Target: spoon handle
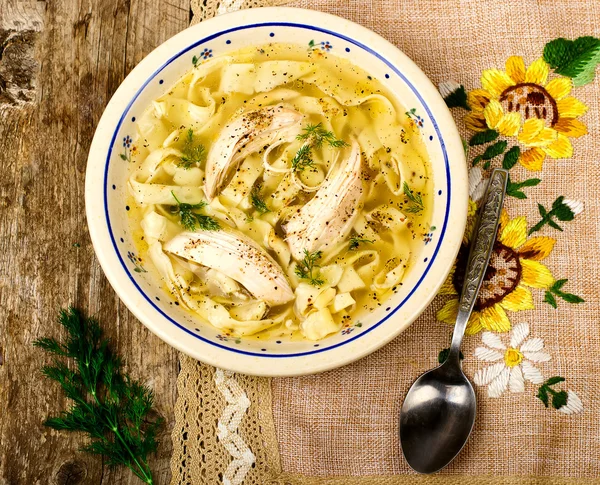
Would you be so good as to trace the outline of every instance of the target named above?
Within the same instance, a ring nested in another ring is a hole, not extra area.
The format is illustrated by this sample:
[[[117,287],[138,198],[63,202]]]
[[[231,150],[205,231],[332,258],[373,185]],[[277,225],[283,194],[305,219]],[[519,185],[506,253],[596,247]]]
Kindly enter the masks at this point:
[[[459,303],[459,308],[453,335],[448,361],[453,360],[459,362],[460,347],[468,321],[473,309],[487,269],[493,247],[495,242],[508,179],[508,171],[503,169],[494,169],[483,200],[483,205],[480,211],[478,223],[474,231],[461,295]]]

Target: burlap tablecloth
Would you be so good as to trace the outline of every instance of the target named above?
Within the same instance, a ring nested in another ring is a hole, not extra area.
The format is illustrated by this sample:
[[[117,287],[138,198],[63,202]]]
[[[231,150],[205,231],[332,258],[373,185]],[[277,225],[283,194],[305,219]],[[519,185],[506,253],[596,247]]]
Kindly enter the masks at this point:
[[[596,483],[600,473],[600,335],[598,266],[600,202],[600,83],[597,77],[591,83],[570,64],[587,46],[562,43],[546,52],[555,70],[576,79],[556,80],[561,77],[540,59],[548,42],[557,38],[600,37],[600,3],[595,1],[473,0],[428,1],[424,0],[302,0],[286,4],[334,13],[368,27],[400,47],[458,105],[466,105],[458,83],[471,92],[468,111],[459,106],[452,110],[466,142],[479,131],[494,128],[501,136],[481,135],[488,142],[470,148],[468,161],[486,152],[471,175],[471,195],[476,201],[487,166],[510,165],[512,183],[530,181],[512,187],[494,260],[495,273],[490,275],[481,311],[464,343],[464,370],[477,383],[478,414],[472,437],[458,458],[435,477],[416,476],[408,467],[398,449],[398,415],[402,399],[414,378],[437,363],[439,352],[448,345],[452,328],[439,320],[452,320],[454,286],[451,280],[441,295],[412,327],[380,351],[352,365],[320,375],[272,380],[224,373],[182,356],[172,464],[173,484],[297,484],[508,483]],[[275,3],[271,0],[206,0],[196,1],[194,22],[232,10]],[[544,119],[541,124],[515,125],[507,111],[526,113],[528,117]],[[528,82],[531,89],[512,90],[514,101],[501,100],[508,86]],[[543,219],[538,232],[526,233]]]

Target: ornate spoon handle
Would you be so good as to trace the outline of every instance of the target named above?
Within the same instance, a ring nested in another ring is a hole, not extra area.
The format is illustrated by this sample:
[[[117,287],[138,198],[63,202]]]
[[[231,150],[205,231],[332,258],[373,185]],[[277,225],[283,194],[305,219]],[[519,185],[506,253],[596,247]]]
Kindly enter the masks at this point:
[[[484,202],[480,212],[478,223],[474,231],[460,300],[458,313],[448,360],[454,359],[459,360],[460,347],[468,321],[476,301],[478,293],[484,278],[496,237],[508,179],[508,171],[503,169],[495,169],[492,174],[484,198]]]

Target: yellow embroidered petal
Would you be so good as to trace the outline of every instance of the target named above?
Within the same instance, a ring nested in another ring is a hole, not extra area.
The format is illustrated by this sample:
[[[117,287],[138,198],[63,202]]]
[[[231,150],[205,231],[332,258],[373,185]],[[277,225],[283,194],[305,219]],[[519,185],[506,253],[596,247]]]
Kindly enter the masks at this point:
[[[438,311],[436,316],[438,320],[445,323],[454,324],[458,313],[458,299],[456,298],[448,301],[444,304],[442,308]]]
[[[518,248],[524,244],[527,238],[527,222],[525,217],[516,217],[508,222],[508,223],[502,230],[498,239],[503,244],[513,249]]]
[[[573,149],[572,145],[570,141],[566,136],[562,134],[558,134],[556,140],[541,149],[549,156],[556,159],[559,158],[568,158],[572,157],[573,153]]]
[[[510,137],[515,136],[518,134],[521,123],[521,117],[520,113],[516,112],[512,112],[504,115],[499,122],[496,127],[497,131],[506,136]]]
[[[525,73],[526,71],[524,62],[522,57],[518,56],[512,56],[507,59],[505,66],[506,72],[511,78],[515,83],[520,83],[525,81]]]
[[[537,261],[544,259],[550,254],[556,242],[554,238],[544,236],[542,237],[533,237],[528,240],[519,248],[518,252],[521,258]]]
[[[479,315],[480,323],[484,329],[496,332],[506,332],[510,330],[511,324],[503,308],[498,303],[481,311]]]
[[[569,94],[572,88],[572,83],[571,79],[567,78],[558,78],[550,81],[545,87],[546,91],[557,101],[563,98]]]
[[[479,332],[483,329],[481,324],[480,317],[479,313],[477,311],[473,311],[467,325],[465,332],[468,335],[473,335]]]
[[[483,89],[475,89],[468,92],[467,97],[467,102],[469,106],[474,112],[481,113],[485,107],[489,102],[492,98],[490,93]]]
[[[580,121],[574,118],[559,118],[557,122],[553,127],[556,131],[570,137],[579,137],[588,133],[586,125]]]
[[[580,116],[587,112],[588,108],[587,106],[577,99],[573,97],[566,97],[562,99],[557,101],[557,105],[558,113],[560,118],[575,118]]]
[[[534,147],[527,150],[521,153],[518,160],[521,165],[527,169],[533,171],[540,171],[542,168],[544,160],[546,155],[542,149]]]
[[[457,295],[457,293],[453,283],[453,279],[456,268],[456,266],[453,266],[448,276],[440,288],[438,294],[443,295]]]
[[[557,133],[554,129],[546,127],[543,119],[532,118],[525,121],[522,131],[518,134],[518,140],[526,146],[531,147],[544,146],[553,142],[557,138]]]
[[[510,221],[509,215],[505,209],[502,209],[500,217],[498,234],[502,233],[504,229]]]
[[[530,290],[522,286],[517,286],[514,290],[503,298],[499,303],[499,304],[503,309],[514,312],[526,310],[534,309],[533,297]]]
[[[496,69],[491,69],[483,71],[481,81],[482,87],[494,97],[499,97],[505,89],[515,85],[515,82],[503,71]]]
[[[469,197],[468,206],[468,217],[472,217],[476,215],[478,207],[476,202],[474,201]]]
[[[501,120],[503,116],[503,110],[501,105],[496,99],[491,100],[485,108],[483,112],[487,125],[490,128],[495,129]]]
[[[548,289],[555,281],[550,271],[546,266],[539,262],[526,259],[520,259],[522,270],[521,282],[528,286],[536,288]]]
[[[538,84],[543,86],[546,82],[548,77],[549,71],[549,65],[541,58],[532,63],[527,69],[525,75],[525,82]]]
[[[488,129],[485,118],[482,113],[471,112],[464,117],[464,121],[467,129],[478,132],[484,131]]]
[[[525,139],[523,140],[528,140],[533,138],[538,135],[545,126],[545,121],[537,118],[533,118],[526,120],[523,124],[522,131],[519,137]]]

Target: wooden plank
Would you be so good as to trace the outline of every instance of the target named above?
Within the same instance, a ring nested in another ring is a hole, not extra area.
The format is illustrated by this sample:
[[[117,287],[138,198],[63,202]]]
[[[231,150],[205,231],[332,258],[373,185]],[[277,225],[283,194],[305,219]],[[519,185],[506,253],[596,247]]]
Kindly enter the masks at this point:
[[[84,209],[84,181],[87,153],[97,123],[108,100],[127,73],[156,46],[189,25],[189,0],[55,0],[46,2],[6,0],[0,3],[0,136],[3,145],[0,151],[0,484],[110,484],[141,483],[127,470],[108,470],[99,459],[76,452],[85,441],[81,435],[52,431],[42,426],[43,419],[68,405],[55,383],[43,380],[39,372],[48,357],[30,345],[34,339],[44,335],[61,335],[55,318],[59,308],[72,303],[97,316],[128,364],[131,374],[146,380],[155,389],[158,412],[167,420],[158,454],[151,461],[157,484],[168,484],[170,476],[172,412],[176,397],[177,353],[145,329],[123,306],[106,280],[96,260],[87,231]],[[33,77],[26,83],[23,67],[33,65]],[[20,99],[14,98],[19,89],[25,92]]]

